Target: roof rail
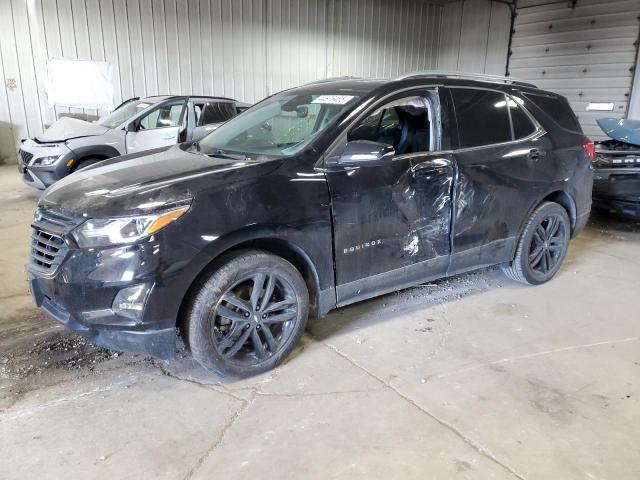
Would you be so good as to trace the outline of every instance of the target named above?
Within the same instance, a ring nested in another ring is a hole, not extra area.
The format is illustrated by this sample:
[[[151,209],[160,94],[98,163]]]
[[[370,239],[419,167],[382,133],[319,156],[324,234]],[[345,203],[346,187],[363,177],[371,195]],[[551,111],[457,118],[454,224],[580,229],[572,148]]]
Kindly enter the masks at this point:
[[[304,84],[302,85],[307,85],[320,84],[333,81],[340,80],[348,80],[361,79],[364,77],[344,75],[346,76],[344,76],[330,77],[322,79],[315,80]]]
[[[437,71],[417,71],[407,73],[395,78],[394,80],[400,80],[413,78],[428,77],[453,78],[477,80],[494,83],[500,83],[516,85],[529,87],[538,88],[536,85],[531,83],[517,80],[510,77],[495,75],[476,73],[457,72]]]

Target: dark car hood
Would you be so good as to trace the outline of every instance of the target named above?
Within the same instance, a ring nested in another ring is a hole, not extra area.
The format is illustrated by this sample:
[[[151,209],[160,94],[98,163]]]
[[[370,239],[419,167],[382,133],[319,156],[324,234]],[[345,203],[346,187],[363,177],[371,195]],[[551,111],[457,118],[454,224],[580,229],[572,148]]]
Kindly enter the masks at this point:
[[[45,130],[43,134],[36,137],[37,141],[42,143],[47,142],[60,142],[74,138],[101,135],[108,131],[109,129],[96,123],[87,122],[79,119],[68,117],[62,117]]]
[[[634,145],[640,146],[640,121],[638,120],[607,118],[602,118],[596,120],[601,129],[610,137],[616,140]]]
[[[79,171],[60,180],[46,190],[40,201],[41,207],[54,209],[73,216],[100,217],[120,216],[141,213],[160,208],[165,204],[192,198],[202,189],[226,185],[240,178],[246,179],[263,173],[274,162],[264,161],[241,161],[207,156],[182,150],[180,144],[169,149],[165,149],[152,154],[146,153],[107,160],[85,170]]]

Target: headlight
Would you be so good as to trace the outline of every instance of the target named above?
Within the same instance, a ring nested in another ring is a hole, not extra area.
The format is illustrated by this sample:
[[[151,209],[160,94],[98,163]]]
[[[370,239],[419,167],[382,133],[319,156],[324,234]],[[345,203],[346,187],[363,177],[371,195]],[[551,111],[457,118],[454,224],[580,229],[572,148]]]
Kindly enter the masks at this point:
[[[87,221],[75,229],[72,234],[80,247],[100,247],[134,243],[157,232],[181,216],[188,211],[188,205],[152,214],[136,216],[105,219],[93,219]]]
[[[54,156],[50,156],[37,158],[34,162],[33,165],[49,166],[57,162],[61,155],[58,155]]]

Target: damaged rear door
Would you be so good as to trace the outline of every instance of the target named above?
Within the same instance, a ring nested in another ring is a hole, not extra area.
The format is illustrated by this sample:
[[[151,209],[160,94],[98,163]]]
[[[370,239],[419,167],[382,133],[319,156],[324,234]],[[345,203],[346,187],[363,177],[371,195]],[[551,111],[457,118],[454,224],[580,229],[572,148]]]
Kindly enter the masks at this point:
[[[454,167],[451,155],[440,153],[440,124],[438,92],[434,89],[423,89],[398,96],[374,107],[345,134],[338,148],[331,152],[325,164],[332,200],[336,276],[338,304],[342,305],[414,284],[426,279],[442,276],[447,269],[450,251],[451,196]],[[344,167],[338,163],[355,147],[369,144],[375,151],[376,146],[386,147],[390,153],[384,162],[374,165]]]
[[[521,99],[495,90],[467,87],[449,87],[458,127],[460,148],[454,153],[458,172],[454,192],[452,232],[452,255],[449,274],[507,261],[512,258],[520,230],[533,207],[545,196],[558,177],[558,163],[553,155],[553,148],[548,137],[540,126],[522,106],[525,102]]]

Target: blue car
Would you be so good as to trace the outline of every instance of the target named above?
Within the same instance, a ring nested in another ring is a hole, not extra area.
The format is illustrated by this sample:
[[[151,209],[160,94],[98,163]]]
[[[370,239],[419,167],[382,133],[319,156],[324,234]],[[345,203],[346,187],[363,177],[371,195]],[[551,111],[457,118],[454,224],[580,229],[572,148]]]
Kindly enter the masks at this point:
[[[593,205],[595,209],[607,213],[612,211],[621,216],[640,220],[640,120],[606,118],[596,120],[598,124],[611,139],[596,144],[596,157],[594,163],[594,176]]]

